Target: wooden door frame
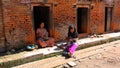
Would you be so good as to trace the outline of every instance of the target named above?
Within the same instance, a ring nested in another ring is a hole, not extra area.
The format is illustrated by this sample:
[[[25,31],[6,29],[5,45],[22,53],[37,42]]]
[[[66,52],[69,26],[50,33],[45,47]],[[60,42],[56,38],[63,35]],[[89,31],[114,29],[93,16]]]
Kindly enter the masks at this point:
[[[84,5],[83,4],[81,5],[81,4],[78,4],[76,5],[76,20],[75,21],[76,21],[76,24],[78,23],[77,19],[79,18],[77,17],[77,12],[79,12],[77,11],[78,8],[87,8],[88,9],[88,21],[87,21],[87,30],[85,34],[88,33],[88,30],[89,30],[89,21],[90,21],[90,5],[89,4],[86,4]],[[80,34],[84,34],[84,33],[80,33]],[[77,25],[76,25],[77,26]],[[78,27],[77,28],[78,28]]]
[[[50,30],[49,28],[50,34],[50,36],[53,36],[54,31],[53,33],[54,27],[53,14],[53,3],[40,3],[42,2],[38,3],[39,2],[35,3],[31,3],[31,7],[32,17],[33,27],[35,31],[35,27],[34,24],[35,26],[34,21],[34,20],[33,16],[34,18],[33,14],[34,16],[33,11],[33,7],[36,6],[46,6],[50,8],[49,17],[50,19],[49,20],[50,28],[49,26]]]
[[[111,26],[112,25],[112,20],[113,20],[113,10],[114,10],[114,7],[109,7],[107,6],[105,7],[105,13],[106,13],[106,8],[108,8],[108,10],[111,9],[112,12],[112,16],[110,21],[110,27],[109,30],[107,30],[107,27],[106,28],[104,27],[104,32],[109,32],[112,31],[112,27]],[[106,16],[104,17],[104,26],[107,26],[107,25],[105,25],[106,24],[106,18],[105,18]],[[107,11],[108,12],[108,11]],[[106,15],[106,14],[105,14]]]

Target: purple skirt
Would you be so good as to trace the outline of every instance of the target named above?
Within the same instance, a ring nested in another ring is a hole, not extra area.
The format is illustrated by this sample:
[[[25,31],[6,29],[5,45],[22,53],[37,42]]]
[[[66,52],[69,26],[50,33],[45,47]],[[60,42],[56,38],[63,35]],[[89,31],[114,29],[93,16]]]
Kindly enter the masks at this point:
[[[74,43],[72,44],[67,46],[67,51],[71,53],[72,55],[76,50],[78,45],[76,44],[78,43]]]

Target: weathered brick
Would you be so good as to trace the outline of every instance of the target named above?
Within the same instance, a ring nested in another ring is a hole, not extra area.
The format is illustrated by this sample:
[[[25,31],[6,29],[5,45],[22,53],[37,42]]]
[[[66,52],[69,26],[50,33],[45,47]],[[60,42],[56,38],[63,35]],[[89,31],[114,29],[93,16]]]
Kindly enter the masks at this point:
[[[23,46],[25,46],[27,42],[28,43],[35,43],[35,31],[33,25],[34,27],[33,16],[33,12],[32,6],[34,5],[38,5],[38,3],[41,7],[43,5],[39,3],[42,2],[44,2],[44,0],[43,1],[39,0],[0,0],[1,1],[0,3],[4,3],[2,4],[4,5],[0,6],[0,39],[5,33],[6,39],[7,41],[4,42],[9,42],[11,46],[10,49],[13,48],[17,48],[22,45]],[[104,2],[97,2],[97,0],[94,2],[92,2],[93,5],[91,7],[91,4],[81,3],[76,2],[76,0],[49,0],[44,4],[51,7],[53,12],[53,14],[51,17],[53,16],[52,21],[50,24],[53,23],[50,29],[51,36],[52,35],[55,39],[57,41],[62,40],[64,39],[66,35],[68,30],[68,26],[71,24],[74,24],[76,27],[77,28],[77,8],[78,7],[82,6],[83,8],[87,6],[89,10],[89,21],[87,30],[87,34],[94,33],[104,33],[105,19],[105,8],[106,6]],[[111,30],[113,31],[120,30],[120,1],[116,2],[114,2],[113,17],[111,25]],[[1,42],[0,45],[3,44],[4,40],[2,38],[0,41]],[[23,42],[25,42],[25,44],[20,44]],[[3,8],[3,13],[1,8]],[[5,28],[5,31],[2,29]],[[4,18],[1,17],[4,16]],[[91,8],[92,7],[94,8]],[[5,15],[2,15],[3,14]],[[52,29],[53,28],[55,29]]]
[[[4,41],[5,43],[4,39],[4,35],[3,26],[4,28],[3,23],[3,16],[2,12],[3,14],[2,9],[2,3],[1,5],[2,1],[0,0],[0,52],[5,51],[5,46]]]

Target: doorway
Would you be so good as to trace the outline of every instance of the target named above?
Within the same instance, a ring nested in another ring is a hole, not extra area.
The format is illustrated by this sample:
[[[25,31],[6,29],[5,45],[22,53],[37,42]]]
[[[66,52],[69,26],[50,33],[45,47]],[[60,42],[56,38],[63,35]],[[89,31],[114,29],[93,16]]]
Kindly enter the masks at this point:
[[[82,33],[87,33],[88,20],[88,16],[89,18],[88,13],[89,12],[88,8],[77,8],[77,29],[79,34]]]
[[[105,7],[105,27],[104,25],[105,31],[104,29],[105,32],[110,31],[110,29],[112,18],[112,11],[113,13],[112,7]]]
[[[39,25],[42,21],[43,23],[44,21],[45,27],[49,33],[49,31],[50,25],[49,27],[50,23],[50,7],[48,6],[33,6],[33,11],[34,23],[34,27],[36,32],[37,28],[39,28]]]

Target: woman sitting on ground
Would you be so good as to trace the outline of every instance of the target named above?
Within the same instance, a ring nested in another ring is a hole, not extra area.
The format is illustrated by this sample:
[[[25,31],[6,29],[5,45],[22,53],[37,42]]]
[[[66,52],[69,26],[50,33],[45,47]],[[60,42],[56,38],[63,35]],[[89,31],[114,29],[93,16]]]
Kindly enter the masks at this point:
[[[40,24],[40,25],[36,32],[37,36],[37,42],[41,47],[52,46],[50,47],[54,46],[54,39],[49,37],[48,38],[48,33],[46,29],[44,27],[44,22],[43,22],[41,23]]]
[[[75,28],[74,25],[70,25],[68,29],[67,43],[67,46],[65,50],[67,53],[68,57],[71,57],[76,50],[78,45],[76,42],[77,42],[78,38],[78,33]]]

